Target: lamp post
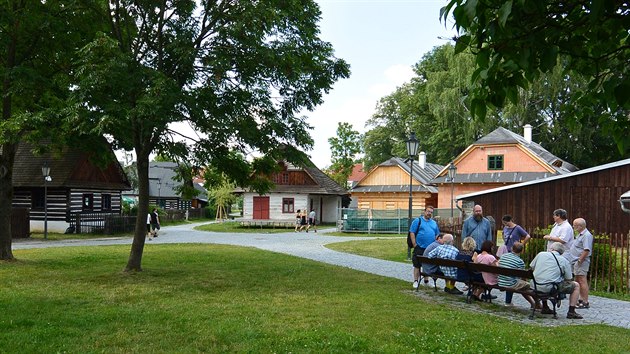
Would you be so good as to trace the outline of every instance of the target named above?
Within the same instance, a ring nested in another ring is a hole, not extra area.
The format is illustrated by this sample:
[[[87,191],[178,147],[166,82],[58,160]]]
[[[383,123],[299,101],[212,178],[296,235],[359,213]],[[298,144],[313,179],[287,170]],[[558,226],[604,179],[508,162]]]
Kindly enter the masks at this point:
[[[417,154],[419,143],[416,137],[415,132],[411,132],[409,139],[406,142],[407,152],[409,157],[410,165],[409,195],[408,216],[408,231],[410,227],[412,222],[412,191],[413,169],[413,162],[414,158]],[[412,249],[408,248],[407,253],[407,258],[411,260],[411,250]]]
[[[454,180],[456,173],[457,168],[455,166],[453,161],[449,164],[448,171],[448,179],[450,180],[451,186],[451,222],[453,221],[454,213],[453,209],[454,205],[453,206],[454,200]]]
[[[44,213],[45,211],[44,218],[44,239],[47,239],[47,182],[49,182],[52,180],[50,176],[50,167],[49,167],[47,162],[45,162],[43,167],[42,168],[42,174],[44,178]]]

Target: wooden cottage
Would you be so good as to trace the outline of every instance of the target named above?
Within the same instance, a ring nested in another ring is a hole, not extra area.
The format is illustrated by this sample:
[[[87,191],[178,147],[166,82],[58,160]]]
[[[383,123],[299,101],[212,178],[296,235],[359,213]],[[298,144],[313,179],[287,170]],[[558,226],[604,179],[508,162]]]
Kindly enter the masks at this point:
[[[47,210],[48,230],[55,232],[64,232],[70,225],[73,214],[85,212],[121,214],[121,192],[130,188],[130,184],[112,150],[108,150],[112,157],[111,162],[104,167],[100,167],[90,161],[88,153],[71,147],[65,147],[60,155],[46,154],[39,156],[32,154],[33,147],[26,143],[20,143],[18,147],[13,168],[13,184],[14,188],[13,207],[20,209],[29,209],[31,230],[43,230],[45,205]],[[41,170],[45,164],[50,168],[50,181],[45,181]]]
[[[431,205],[436,207],[438,199],[438,189],[429,183],[444,166],[426,162],[426,153],[421,152],[417,163],[413,165],[413,177],[410,182],[410,166],[403,159],[394,157],[380,164],[371,170],[351,191],[351,198],[356,200],[358,209],[396,210],[401,209],[409,210],[409,186],[411,181],[413,201],[413,210],[423,210],[425,206]],[[414,211],[414,215],[419,214]]]
[[[297,209],[310,211],[312,209],[316,211],[318,222],[336,222],[338,210],[341,206],[342,197],[349,193],[316,167],[298,167],[286,162],[279,162],[280,171],[273,175],[274,188],[268,193],[263,195],[247,190],[237,189],[235,192],[244,194],[243,216],[244,220],[273,220],[290,221],[294,220]]]
[[[599,233],[615,233],[626,235],[630,230],[630,216],[622,210],[620,203],[620,197],[630,189],[630,159],[619,161],[575,172],[483,191],[469,194],[459,195],[455,198],[470,205],[479,204],[484,207],[484,214],[493,216],[496,220],[500,220],[503,215],[508,214],[512,215],[517,223],[529,228],[546,227],[553,223],[552,212],[556,209],[561,208],[567,210],[571,222],[574,218],[581,217],[587,221],[587,227]]]
[[[503,186],[567,174],[578,170],[578,168],[556,156],[552,154],[540,145],[532,141],[532,129],[530,125],[526,125],[522,136],[501,127],[481,138],[467,148],[452,161],[457,168],[453,185],[448,178],[448,166],[443,168],[432,182],[438,186],[439,190],[438,208],[450,208],[451,200],[451,189],[453,196],[458,195],[478,192]]]

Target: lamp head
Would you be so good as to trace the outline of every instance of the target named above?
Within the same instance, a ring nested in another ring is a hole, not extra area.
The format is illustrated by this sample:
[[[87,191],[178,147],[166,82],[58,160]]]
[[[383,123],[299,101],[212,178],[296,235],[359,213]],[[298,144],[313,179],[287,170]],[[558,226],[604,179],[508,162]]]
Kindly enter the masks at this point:
[[[407,149],[408,155],[409,157],[413,157],[417,155],[418,150],[419,146],[419,142],[416,137],[415,132],[411,132],[409,138],[406,142]]]

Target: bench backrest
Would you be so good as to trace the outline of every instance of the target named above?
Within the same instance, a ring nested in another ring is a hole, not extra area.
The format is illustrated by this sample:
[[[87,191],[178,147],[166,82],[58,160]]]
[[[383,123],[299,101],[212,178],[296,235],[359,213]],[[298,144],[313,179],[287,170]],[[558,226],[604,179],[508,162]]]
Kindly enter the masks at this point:
[[[423,256],[418,256],[418,259],[421,263],[434,265],[446,267],[454,267],[462,269],[466,269],[466,262],[459,260],[455,260],[440,258],[430,258]]]
[[[530,269],[516,269],[489,265],[477,263],[468,263],[469,271],[474,272],[484,272],[513,277],[529,279],[533,279],[533,271]]]

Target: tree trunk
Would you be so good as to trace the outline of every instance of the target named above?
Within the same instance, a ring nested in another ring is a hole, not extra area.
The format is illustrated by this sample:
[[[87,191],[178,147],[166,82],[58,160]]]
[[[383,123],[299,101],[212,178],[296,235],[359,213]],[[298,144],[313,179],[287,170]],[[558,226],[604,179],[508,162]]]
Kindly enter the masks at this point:
[[[13,190],[12,181],[13,163],[15,156],[16,144],[4,144],[0,153],[0,260],[13,260],[12,247],[12,235],[11,222],[12,210]]]
[[[139,153],[136,148],[137,160],[138,192],[139,190],[138,212],[136,222],[134,237],[128,262],[125,271],[143,271],[141,266],[143,251],[147,232],[146,225],[147,216],[149,211],[149,177],[148,169],[149,163],[149,154]]]

